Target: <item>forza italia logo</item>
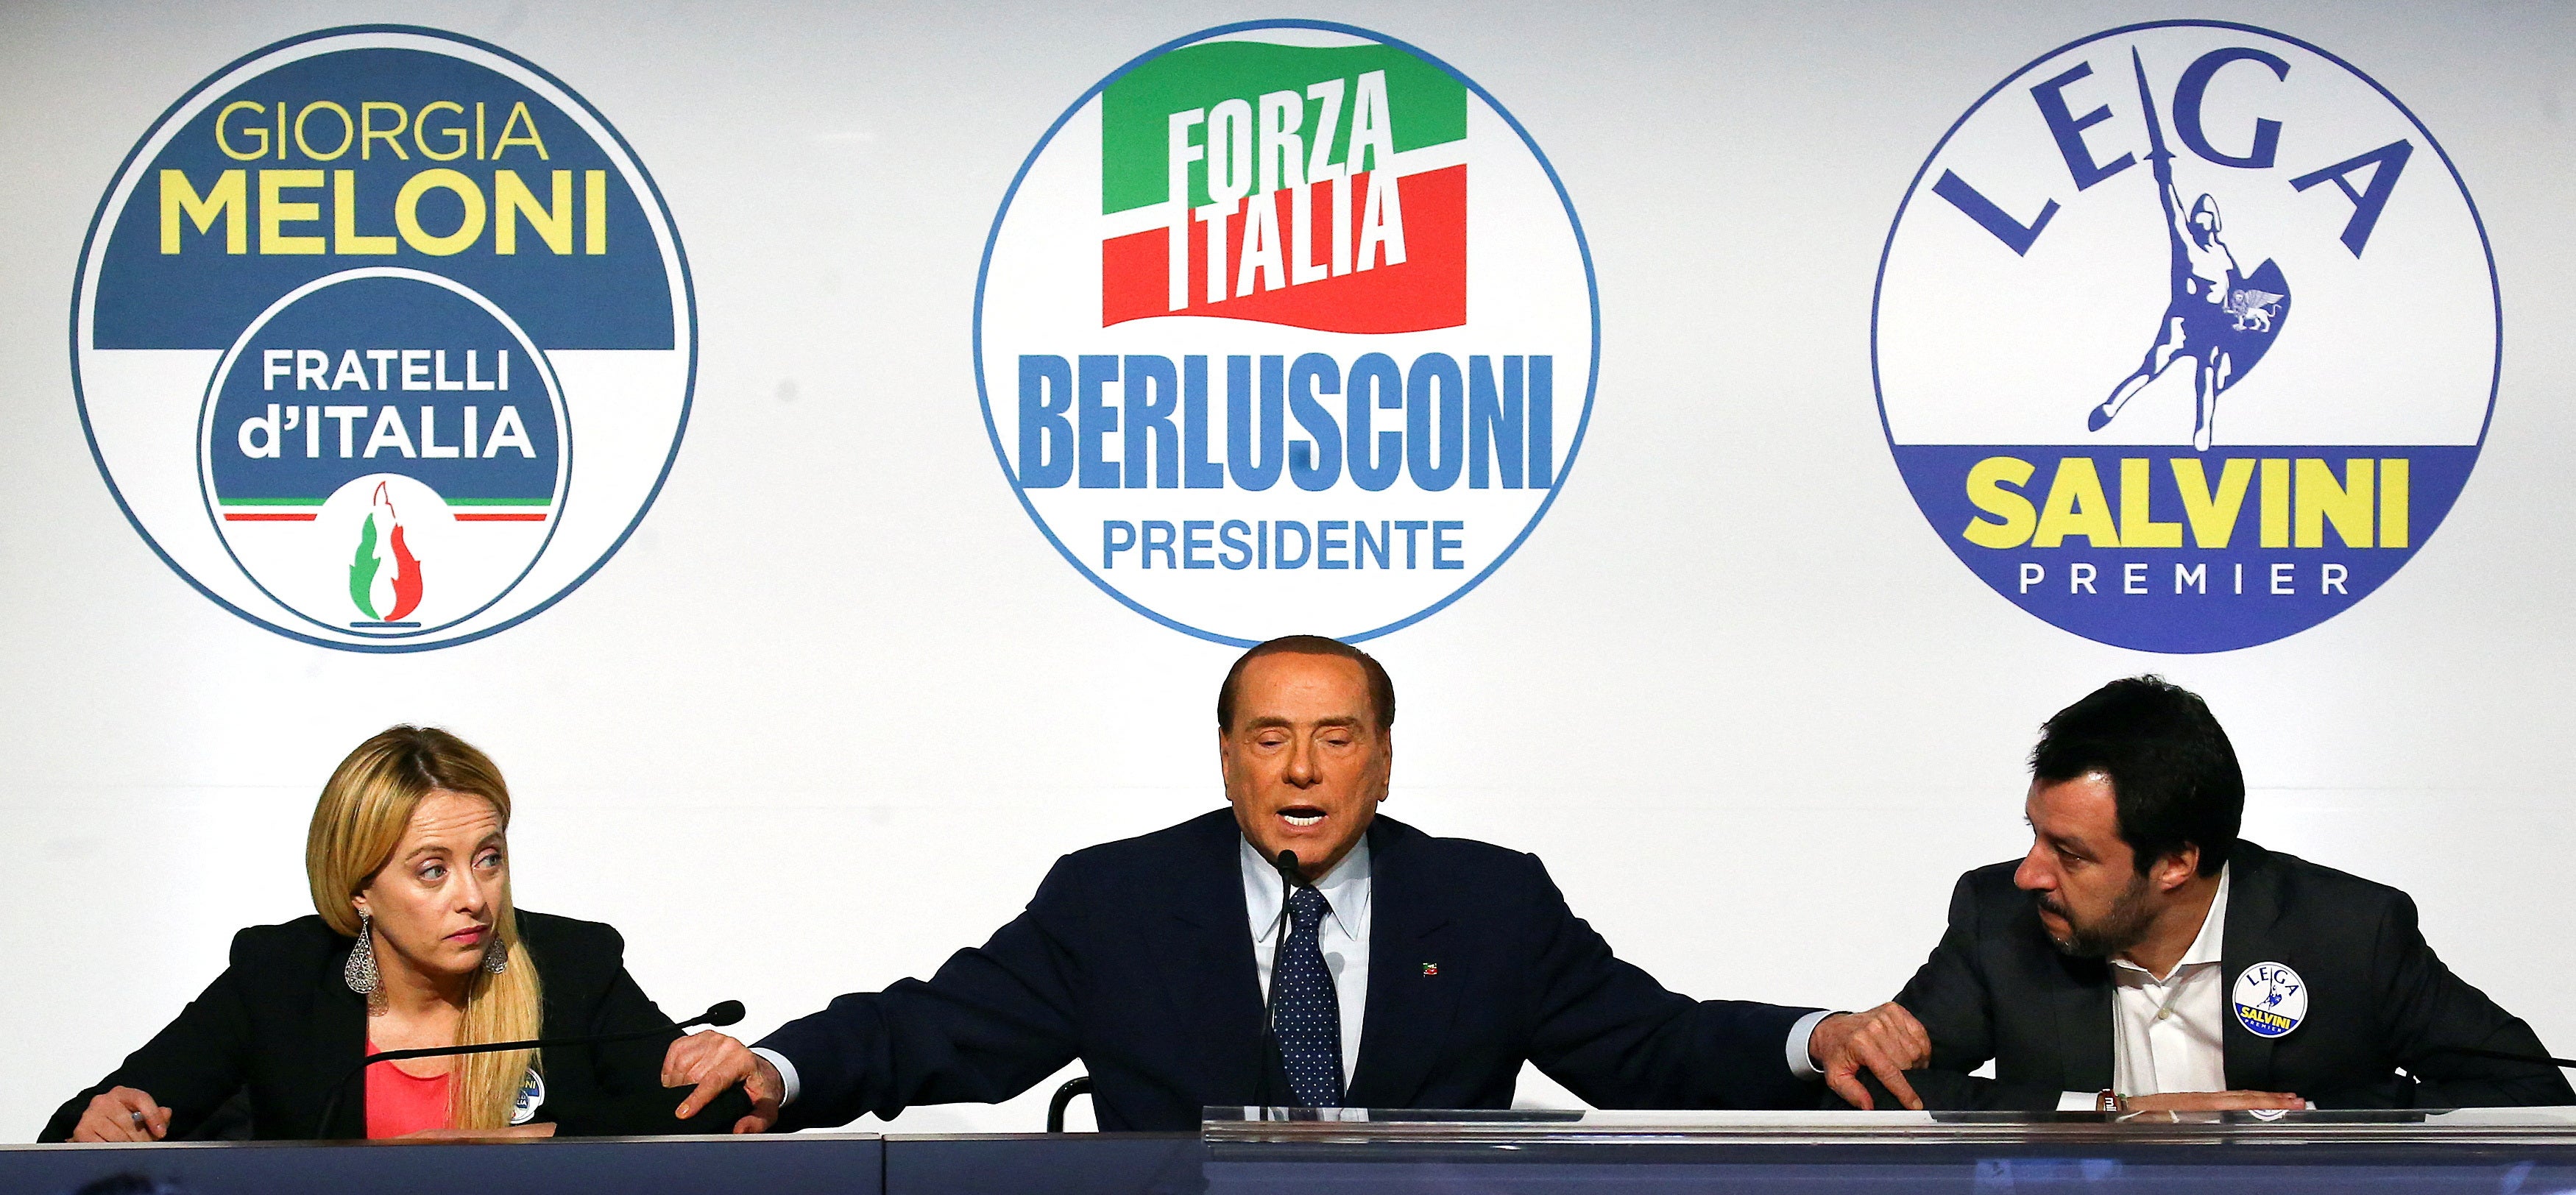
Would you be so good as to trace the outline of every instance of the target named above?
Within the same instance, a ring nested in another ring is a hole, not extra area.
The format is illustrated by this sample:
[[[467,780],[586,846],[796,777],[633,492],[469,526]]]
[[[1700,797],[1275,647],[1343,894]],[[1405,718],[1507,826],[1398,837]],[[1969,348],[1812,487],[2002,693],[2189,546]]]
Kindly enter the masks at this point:
[[[551,605],[597,569],[641,519],[677,451],[694,379],[694,307],[676,233],[644,169],[605,120],[559,81],[500,48],[424,28],[365,27],[311,33],[252,53],[197,85],[144,135],[109,188],[85,245],[74,297],[73,366],[80,409],[102,474],[137,530],[185,579],[230,611],[294,639],[343,649],[408,652],[491,635]]]
[[[977,294],[977,379],[997,459],[1038,529],[1071,565],[1119,602],[1175,630],[1234,645],[1306,629],[1356,641],[1398,629],[1449,605],[1500,568],[1543,517],[1577,454],[1590,409],[1599,333],[1591,267],[1569,199],[1536,144],[1489,93],[1423,50],[1350,26],[1280,20],[1229,26],[1183,37],[1129,63],[1075,102],[1030,155],[997,214]]]
[[[2386,583],[2437,529],[2466,483],[2481,446],[2499,375],[2500,313],[2491,254],[2473,201],[2433,134],[2382,85],[2330,53],[2284,34],[2241,25],[2187,20],[2117,28],[2047,54],[1988,91],[1943,136],[1902,202],[1880,266],[1871,345],[1880,406],[1893,454],[1922,512],[1961,560],[1996,592],[2049,623],[2106,644],[2162,652],[2222,652],[2275,640],[2331,618]]]

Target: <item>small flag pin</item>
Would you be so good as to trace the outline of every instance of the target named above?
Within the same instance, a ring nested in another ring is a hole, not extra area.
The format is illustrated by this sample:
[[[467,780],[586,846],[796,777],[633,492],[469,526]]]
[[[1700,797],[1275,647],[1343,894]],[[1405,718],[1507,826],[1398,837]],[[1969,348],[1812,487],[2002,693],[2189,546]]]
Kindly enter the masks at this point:
[[[1422,964],[1421,973],[1426,977],[1438,976],[1439,972],[1439,968],[1436,963],[1426,962]]]

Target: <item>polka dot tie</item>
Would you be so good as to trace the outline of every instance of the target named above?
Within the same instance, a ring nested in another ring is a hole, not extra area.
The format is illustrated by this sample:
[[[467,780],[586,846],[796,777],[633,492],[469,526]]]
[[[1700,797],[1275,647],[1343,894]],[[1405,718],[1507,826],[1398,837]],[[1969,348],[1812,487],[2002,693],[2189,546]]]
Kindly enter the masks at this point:
[[[1330,906],[1322,894],[1312,887],[1299,886],[1289,899],[1291,924],[1273,982],[1277,989],[1276,1033],[1291,1091],[1299,1107],[1337,1108],[1343,1105],[1344,1085],[1341,1063],[1340,1019],[1337,995],[1319,945],[1319,927]]]

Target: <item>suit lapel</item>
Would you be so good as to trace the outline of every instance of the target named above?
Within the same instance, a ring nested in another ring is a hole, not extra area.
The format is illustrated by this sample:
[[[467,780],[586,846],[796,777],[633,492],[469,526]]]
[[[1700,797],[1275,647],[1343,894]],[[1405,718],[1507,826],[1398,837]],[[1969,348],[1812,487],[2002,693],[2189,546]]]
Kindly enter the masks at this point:
[[[1427,974],[1426,967],[1440,962],[1440,948],[1456,924],[1441,876],[1426,874],[1427,856],[1420,848],[1421,832],[1380,816],[1368,831],[1372,862],[1369,979],[1357,1066],[1347,1085],[1346,1103],[1355,1107],[1411,1107],[1441,1055],[1455,1011],[1459,987],[1468,976]]]
[[[2277,868],[2270,865],[2269,852],[2241,840],[2231,854],[2229,903],[2225,922],[2219,989],[2225,1074],[2230,1089],[2274,1091],[2276,1039],[2255,1035],[2238,1021],[2233,1008],[2235,979],[2247,969],[2261,962],[2291,963],[2275,931],[2281,915]]]
[[[2115,1058],[2113,1007],[2115,991],[2106,964],[2099,959],[2057,958],[2067,982],[2051,995],[2058,1025],[2059,1049],[2067,1091],[2100,1091],[2114,1086]]]
[[[1162,981],[1158,987],[1171,1006],[1176,1045],[1195,1059],[1187,1068],[1200,1072],[1205,1089],[1215,1101],[1252,1100],[1260,1078],[1257,1068],[1271,1065],[1257,1050],[1263,1009],[1243,891],[1238,830],[1228,809],[1193,824],[1185,854],[1162,880],[1168,887],[1159,916],[1169,917],[1169,931],[1145,934]]]
[[[336,1089],[341,1096],[322,1135],[330,1139],[363,1139],[366,1135],[365,1075],[350,1073],[365,1055],[369,1031],[366,998],[347,989],[341,971],[349,946],[336,945],[328,951],[311,995],[310,1014],[314,1029],[303,1052],[307,1082],[299,1086],[307,1097],[291,1105],[291,1124],[254,1126],[262,1137],[308,1137]],[[331,1086],[346,1080],[341,1088]]]

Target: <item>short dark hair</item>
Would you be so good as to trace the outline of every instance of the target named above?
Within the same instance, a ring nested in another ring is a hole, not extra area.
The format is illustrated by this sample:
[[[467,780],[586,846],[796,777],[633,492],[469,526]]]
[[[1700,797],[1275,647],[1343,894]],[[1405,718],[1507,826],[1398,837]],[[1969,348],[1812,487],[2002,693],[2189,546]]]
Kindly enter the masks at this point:
[[[1241,674],[1252,661],[1269,655],[1294,654],[1334,656],[1357,662],[1365,674],[1378,732],[1382,734],[1391,729],[1395,714],[1395,694],[1391,679],[1382,665],[1369,654],[1353,646],[1331,638],[1312,635],[1289,635],[1265,641],[1247,650],[1230,668],[1218,693],[1216,713],[1221,732],[1233,729],[1237,691]]]
[[[2120,836],[2132,848],[2141,875],[2156,861],[2189,845],[2199,847],[2199,874],[2213,875],[2226,863],[2240,828],[2245,792],[2241,771],[2230,741],[2201,698],[2152,674],[2113,681],[2048,719],[2029,760],[2035,780],[2056,784],[2099,771],[2111,781]]]

